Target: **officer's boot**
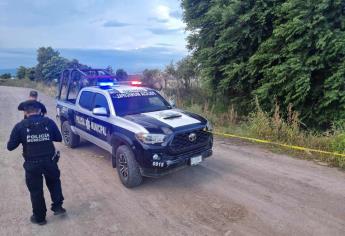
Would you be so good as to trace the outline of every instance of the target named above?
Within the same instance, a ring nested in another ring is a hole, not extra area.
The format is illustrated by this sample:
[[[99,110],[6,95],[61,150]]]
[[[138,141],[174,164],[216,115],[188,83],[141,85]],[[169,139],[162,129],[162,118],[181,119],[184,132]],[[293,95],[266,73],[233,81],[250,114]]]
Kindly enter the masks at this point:
[[[61,215],[66,213],[66,210],[61,206],[57,207],[52,207],[51,209],[54,213],[54,215]]]
[[[45,219],[38,221],[36,217],[34,216],[36,215],[32,215],[30,218],[30,220],[33,224],[44,225],[47,223],[46,219]]]

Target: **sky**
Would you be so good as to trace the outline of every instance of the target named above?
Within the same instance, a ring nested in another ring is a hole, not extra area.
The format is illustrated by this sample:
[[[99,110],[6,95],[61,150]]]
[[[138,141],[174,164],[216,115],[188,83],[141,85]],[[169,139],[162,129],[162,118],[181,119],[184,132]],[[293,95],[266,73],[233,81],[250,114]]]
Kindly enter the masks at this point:
[[[187,34],[185,30],[185,25],[182,20],[182,11],[179,0],[32,0],[0,0],[0,69],[15,68],[20,65],[31,66],[35,64],[35,52],[38,47],[45,46],[51,46],[60,51],[62,56],[79,59],[83,63],[98,67],[110,65],[114,67],[124,66],[134,71],[143,69],[145,64],[151,67],[161,67],[173,60],[179,60],[188,53],[185,46]],[[141,60],[144,65],[139,65]]]

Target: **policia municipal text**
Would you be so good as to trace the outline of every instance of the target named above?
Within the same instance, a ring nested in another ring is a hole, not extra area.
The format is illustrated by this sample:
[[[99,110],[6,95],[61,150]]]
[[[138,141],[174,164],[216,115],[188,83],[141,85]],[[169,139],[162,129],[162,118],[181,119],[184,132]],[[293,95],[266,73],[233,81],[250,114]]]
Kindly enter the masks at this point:
[[[62,193],[60,177],[60,171],[57,164],[58,158],[53,142],[62,142],[62,137],[60,132],[54,121],[41,115],[41,105],[36,101],[31,101],[25,103],[24,111],[27,118],[16,124],[12,131],[6,148],[10,151],[16,149],[21,143],[23,147],[23,156],[25,160],[24,164],[26,184],[30,193],[31,201],[33,210],[33,214],[30,219],[32,223],[42,225],[46,223],[46,210],[47,212],[43,191],[43,175],[51,196],[52,202],[51,209],[54,213],[55,216],[66,212],[62,205],[64,199]]]

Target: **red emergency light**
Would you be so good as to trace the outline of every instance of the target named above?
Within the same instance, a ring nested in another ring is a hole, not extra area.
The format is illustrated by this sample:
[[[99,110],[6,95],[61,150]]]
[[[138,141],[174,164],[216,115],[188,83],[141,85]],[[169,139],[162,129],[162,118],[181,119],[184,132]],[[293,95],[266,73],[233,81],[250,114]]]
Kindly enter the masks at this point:
[[[143,84],[142,83],[141,81],[131,81],[131,85],[135,86],[139,86]]]

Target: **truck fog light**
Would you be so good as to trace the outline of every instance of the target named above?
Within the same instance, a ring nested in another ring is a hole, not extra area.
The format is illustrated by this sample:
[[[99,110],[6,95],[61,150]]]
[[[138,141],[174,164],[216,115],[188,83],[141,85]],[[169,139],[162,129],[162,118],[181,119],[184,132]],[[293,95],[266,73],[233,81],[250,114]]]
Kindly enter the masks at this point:
[[[153,156],[153,160],[160,160],[160,156],[158,154],[154,154]]]

